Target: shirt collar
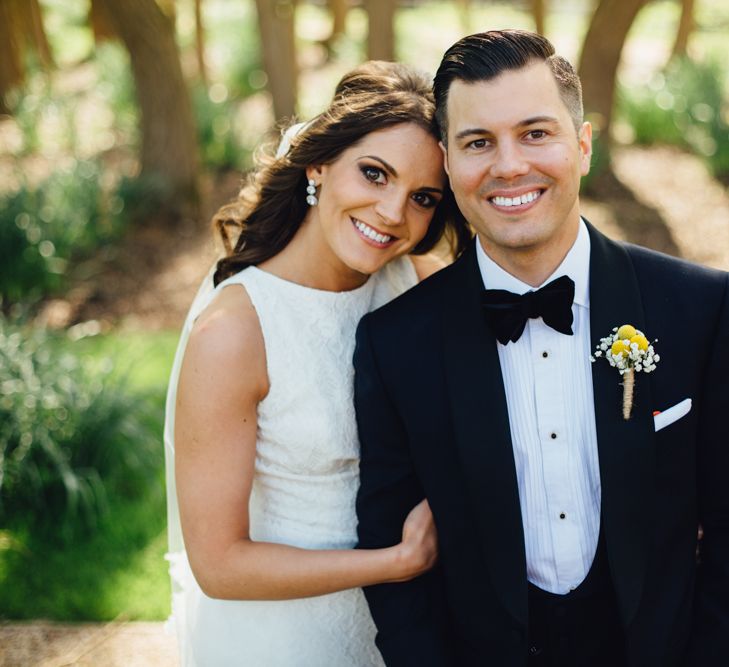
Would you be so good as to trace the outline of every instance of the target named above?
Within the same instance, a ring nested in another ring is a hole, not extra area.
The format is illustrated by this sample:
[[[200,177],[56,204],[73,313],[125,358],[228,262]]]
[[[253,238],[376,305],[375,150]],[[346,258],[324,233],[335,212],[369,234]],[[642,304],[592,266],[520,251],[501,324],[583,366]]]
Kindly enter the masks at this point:
[[[487,255],[477,237],[476,241],[477,259],[479,268],[484,285],[490,289],[502,289],[518,294],[523,294],[531,290],[537,289],[557,278],[567,274],[575,283],[575,290],[574,303],[584,307],[589,307],[589,284],[590,240],[588,231],[584,220],[580,219],[577,238],[562,262],[552,274],[539,286],[535,288],[525,283],[503,269]]]

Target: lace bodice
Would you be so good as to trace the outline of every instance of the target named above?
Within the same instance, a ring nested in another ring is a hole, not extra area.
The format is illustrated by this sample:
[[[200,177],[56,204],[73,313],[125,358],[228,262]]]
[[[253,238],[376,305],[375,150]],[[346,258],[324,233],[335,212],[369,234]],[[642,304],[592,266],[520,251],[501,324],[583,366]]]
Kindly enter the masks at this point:
[[[353,381],[352,360],[355,329],[359,320],[372,307],[376,279],[353,291],[339,293],[316,290],[285,281],[252,266],[230,280],[228,284],[243,284],[258,314],[265,344],[270,391],[259,405],[256,463],[250,506],[252,540],[279,541],[310,548],[349,548],[354,545],[356,521],[354,506],[358,472],[358,448],[352,392]]]

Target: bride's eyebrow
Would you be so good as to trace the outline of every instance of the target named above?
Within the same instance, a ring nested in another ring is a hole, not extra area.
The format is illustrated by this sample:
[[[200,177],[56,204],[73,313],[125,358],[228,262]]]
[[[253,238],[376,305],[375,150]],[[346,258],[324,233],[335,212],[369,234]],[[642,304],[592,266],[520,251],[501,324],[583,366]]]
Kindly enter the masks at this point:
[[[384,160],[376,156],[372,155],[365,155],[360,157],[361,160],[365,158],[374,160],[380,163],[385,169],[387,171],[393,176],[397,177],[398,173],[396,169],[391,165]]]
[[[397,170],[391,165],[384,160],[376,156],[372,155],[363,155],[358,159],[370,159],[375,161],[381,164],[392,176],[397,177],[398,175]],[[419,189],[424,192],[436,193],[442,195],[444,190],[436,187],[426,186]]]

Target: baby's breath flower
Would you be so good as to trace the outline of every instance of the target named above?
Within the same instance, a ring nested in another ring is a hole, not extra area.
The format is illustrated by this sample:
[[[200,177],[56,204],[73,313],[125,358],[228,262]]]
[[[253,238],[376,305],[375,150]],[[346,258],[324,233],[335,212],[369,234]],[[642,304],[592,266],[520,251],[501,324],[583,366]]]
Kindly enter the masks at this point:
[[[618,369],[620,376],[624,377],[623,386],[623,417],[627,420],[632,409],[635,378],[635,373],[650,373],[656,369],[656,365],[660,360],[660,356],[656,354],[652,343],[648,341],[643,332],[628,324],[624,324],[620,327],[612,327],[613,334],[600,339],[595,351],[590,358],[592,363],[604,355],[610,366]],[[657,342],[656,338],[653,343]]]

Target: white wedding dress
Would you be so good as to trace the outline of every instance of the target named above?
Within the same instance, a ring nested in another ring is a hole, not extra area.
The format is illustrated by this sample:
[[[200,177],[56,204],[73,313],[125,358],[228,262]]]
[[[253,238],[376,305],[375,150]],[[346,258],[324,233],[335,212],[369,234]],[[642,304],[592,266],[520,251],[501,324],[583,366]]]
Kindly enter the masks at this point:
[[[201,289],[184,326],[171,377],[165,427],[165,447],[168,470],[169,559],[173,590],[171,622],[178,636],[182,665],[199,667],[234,666],[261,667],[371,667],[384,665],[374,643],[375,628],[360,588],[317,597],[283,601],[225,601],[208,598],[198,587],[186,559],[179,525],[174,480],[174,414],[176,387],[184,350],[193,322],[220,290],[235,283],[244,286],[257,312],[264,337],[270,392],[259,405],[255,471],[249,507],[251,539],[314,549],[351,549],[356,543],[355,497],[358,487],[358,445],[353,400],[353,355],[356,326],[362,316],[415,284],[417,280],[411,260],[403,258],[390,263],[362,286],[349,292],[326,292],[291,283],[252,266],[221,283],[215,290]]]

